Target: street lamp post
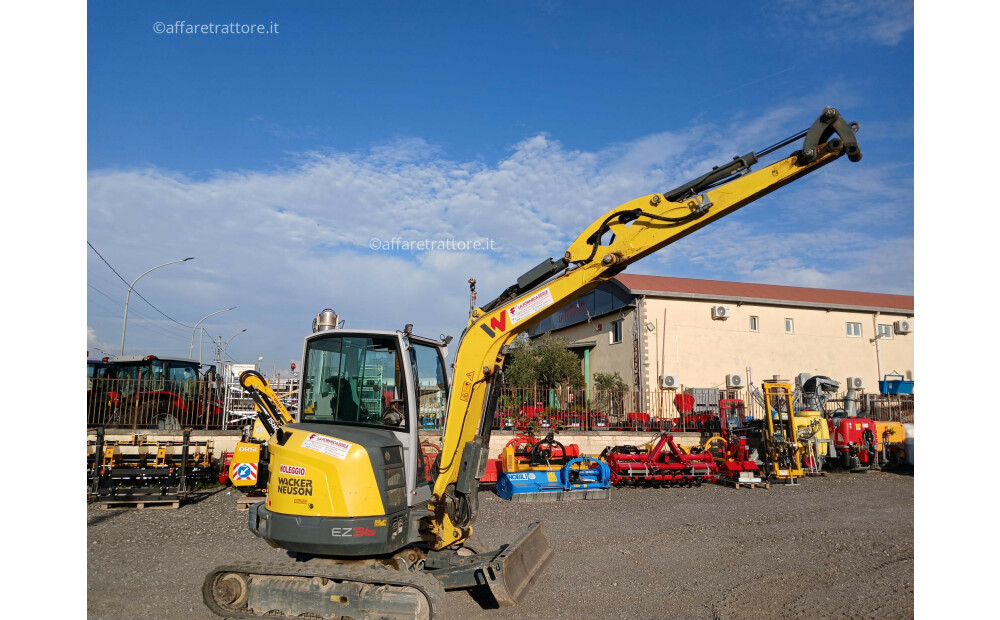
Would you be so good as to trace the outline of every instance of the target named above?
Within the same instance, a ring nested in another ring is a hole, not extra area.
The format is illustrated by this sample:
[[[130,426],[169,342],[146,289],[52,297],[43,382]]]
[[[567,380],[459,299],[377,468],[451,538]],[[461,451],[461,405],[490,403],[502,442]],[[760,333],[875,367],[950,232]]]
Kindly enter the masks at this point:
[[[223,348],[221,358],[221,364],[225,365],[226,355],[229,344],[233,338],[247,331],[245,327],[244,329],[230,337],[226,342]]]
[[[143,273],[134,280],[129,286],[126,299],[123,321],[123,325],[121,342],[120,355],[124,355],[124,348],[128,310],[131,292],[135,284],[144,276],[152,271],[171,264],[193,260],[194,257],[187,257],[187,258],[171,261],[152,268]]]
[[[192,331],[191,344],[189,352],[189,358],[193,356],[194,341],[197,330],[201,323],[212,316],[235,309],[235,307],[232,307],[220,310],[219,310],[209,314],[204,317],[196,323]],[[199,358],[199,362],[201,361]]]

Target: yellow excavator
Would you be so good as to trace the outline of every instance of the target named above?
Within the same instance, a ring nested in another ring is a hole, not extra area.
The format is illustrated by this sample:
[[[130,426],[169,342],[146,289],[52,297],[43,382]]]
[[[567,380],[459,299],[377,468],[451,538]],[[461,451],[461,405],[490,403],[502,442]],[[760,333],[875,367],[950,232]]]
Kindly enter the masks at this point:
[[[341,330],[332,310],[319,314],[304,344],[299,398],[300,420],[276,425],[259,452],[259,472],[266,472],[267,498],[249,508],[249,530],[273,546],[287,550],[295,561],[219,566],[208,574],[203,585],[204,602],[215,613],[224,617],[431,618],[441,614],[445,590],[488,588],[500,606],[517,604],[553,556],[541,522],[532,523],[517,539],[496,549],[486,549],[472,538],[479,483],[486,469],[493,416],[503,384],[503,364],[512,340],[569,302],[605,282],[632,263],[843,156],[858,162],[862,155],[856,139],[857,123],[847,123],[835,108],[826,108],[810,128],[758,152],[748,153],[670,191],[643,196],[615,208],[596,219],[557,260],[545,260],[487,304],[473,309],[457,350],[451,382],[445,364],[449,340],[418,337],[409,325],[398,331]],[[785,158],[751,171],[761,158],[802,139],[802,147]]]

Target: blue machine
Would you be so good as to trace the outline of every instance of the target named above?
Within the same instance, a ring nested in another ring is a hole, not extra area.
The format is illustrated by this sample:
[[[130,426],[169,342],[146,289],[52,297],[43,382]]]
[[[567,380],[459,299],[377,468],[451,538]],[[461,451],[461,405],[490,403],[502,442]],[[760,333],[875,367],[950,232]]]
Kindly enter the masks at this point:
[[[516,472],[499,472],[497,480],[497,493],[502,499],[518,502],[541,502],[580,499],[610,499],[611,474],[608,465],[596,457],[581,457],[573,459],[558,469],[547,467],[529,467]]]

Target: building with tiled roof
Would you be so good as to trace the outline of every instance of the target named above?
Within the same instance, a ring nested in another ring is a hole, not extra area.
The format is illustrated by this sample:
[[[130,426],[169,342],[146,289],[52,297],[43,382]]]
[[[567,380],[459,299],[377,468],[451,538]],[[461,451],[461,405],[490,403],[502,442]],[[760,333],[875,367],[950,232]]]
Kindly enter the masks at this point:
[[[874,391],[885,374],[896,373],[912,381],[914,361],[913,332],[914,296],[630,274],[622,274],[563,307],[532,330],[531,337],[550,331],[568,339],[581,356],[584,378],[590,387],[594,374],[617,372],[634,388],[646,394],[643,409],[656,409],[656,401],[668,400],[673,391],[661,388],[662,381],[679,383],[676,388],[727,388],[727,379],[757,385],[775,375],[792,381],[799,373],[826,375],[846,385],[848,378],[860,379],[868,391]]]

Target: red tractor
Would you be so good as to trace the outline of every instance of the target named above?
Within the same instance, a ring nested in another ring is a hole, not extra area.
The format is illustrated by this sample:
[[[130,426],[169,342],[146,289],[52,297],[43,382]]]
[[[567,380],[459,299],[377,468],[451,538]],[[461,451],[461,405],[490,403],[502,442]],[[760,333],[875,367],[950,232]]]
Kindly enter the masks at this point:
[[[213,425],[220,418],[223,408],[214,387],[214,366],[210,366],[203,377],[200,363],[194,360],[147,355],[143,356],[124,356],[107,359],[104,377],[100,379],[101,387],[100,393],[107,403],[102,419],[89,421],[98,425],[177,430],[185,427]]]

